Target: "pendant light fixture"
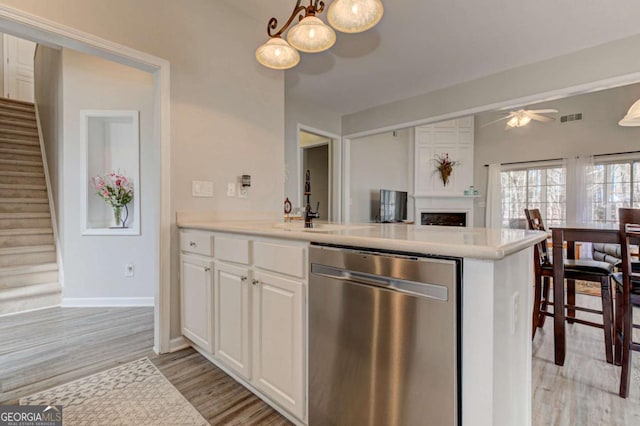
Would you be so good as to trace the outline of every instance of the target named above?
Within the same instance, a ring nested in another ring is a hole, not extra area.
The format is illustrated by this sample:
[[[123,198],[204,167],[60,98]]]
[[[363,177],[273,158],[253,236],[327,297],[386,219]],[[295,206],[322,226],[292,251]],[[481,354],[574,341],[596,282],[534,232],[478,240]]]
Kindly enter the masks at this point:
[[[327,18],[331,26],[337,30],[344,33],[357,33],[365,31],[375,26],[381,20],[384,10],[381,0],[335,0],[330,6],[327,13]]]
[[[323,52],[335,45],[336,37],[335,31],[316,16],[324,11],[325,7],[324,1],[318,0],[309,0],[309,6],[301,6],[302,0],[297,0],[294,10],[285,24],[278,31],[278,20],[274,17],[269,20],[267,30],[270,39],[256,50],[256,58],[262,65],[274,69],[282,70],[291,68],[297,65],[301,59],[298,51],[309,53]],[[332,26],[341,32],[354,33],[361,32],[373,27],[380,21],[383,13],[383,8],[381,0],[335,0],[329,9],[329,20]],[[295,18],[300,22],[289,29]],[[287,41],[282,38],[283,34],[288,30]]]
[[[640,126],[640,98],[630,107],[625,117],[620,120],[618,124],[621,126],[630,127]]]

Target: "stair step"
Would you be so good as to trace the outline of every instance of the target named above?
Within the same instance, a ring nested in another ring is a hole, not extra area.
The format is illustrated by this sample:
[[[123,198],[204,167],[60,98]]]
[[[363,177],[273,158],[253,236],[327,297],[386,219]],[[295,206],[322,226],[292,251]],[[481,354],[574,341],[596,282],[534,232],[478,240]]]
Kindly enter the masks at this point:
[[[34,150],[15,148],[8,147],[10,148],[0,146],[0,158],[7,159],[24,160],[26,161],[38,159],[38,160],[42,161],[42,158],[40,150]]]
[[[28,286],[13,290],[6,290],[0,293],[0,315],[4,315],[22,312],[30,310],[38,309],[57,306],[61,305],[61,291],[60,284],[56,282]],[[12,303],[1,303],[9,299]]]
[[[32,164],[20,164],[26,162],[17,162],[20,160],[0,160],[0,171],[11,171],[32,172],[36,172],[36,173],[44,171],[42,163],[38,165],[35,164],[31,165]]]
[[[13,266],[0,268],[0,282],[3,277],[9,276],[22,275],[34,273],[43,272],[57,271],[58,269],[57,263],[52,262],[38,265]]]
[[[18,236],[35,235],[48,234],[52,234],[52,227],[45,227],[43,228],[33,228],[17,229],[19,230],[13,229],[4,229],[0,230],[0,237],[7,236]]]
[[[0,176],[11,177],[25,177],[40,178],[44,178],[44,173],[42,172],[31,172],[9,171],[4,171],[0,170]]]
[[[34,103],[32,102],[21,100],[4,97],[0,97],[0,103],[11,105],[17,105],[34,108]]]
[[[15,165],[20,166],[41,167],[43,166],[42,160],[22,160],[8,159],[0,158],[0,164]]]
[[[52,222],[50,218],[28,218],[26,219],[0,219],[0,230],[15,229],[24,229],[43,228],[52,227]]]
[[[23,190],[27,190],[46,191],[46,185],[28,184],[17,184],[19,183],[8,184],[0,183],[0,190],[2,189]]]
[[[36,122],[22,122],[18,120],[13,120],[0,116],[0,128],[4,129],[5,128],[15,128],[15,130],[24,129],[34,129],[37,133],[37,126]]]
[[[7,129],[0,127],[0,134],[9,135],[13,135],[17,136],[21,138],[29,138],[30,140],[38,137],[38,133],[36,129],[32,130],[23,130],[11,129]]]
[[[0,203],[0,213],[49,213],[50,211],[48,203],[43,203],[39,204],[33,203]]]
[[[0,236],[0,248],[21,247],[28,246],[32,246],[49,245],[54,244],[53,233],[48,233],[46,234],[18,235],[12,235]],[[1,232],[7,230],[0,230]]]
[[[5,204],[48,204],[48,198],[0,198],[0,205]]]
[[[19,247],[0,248],[0,256],[17,255],[23,255],[37,253],[51,252],[55,253],[55,246],[51,244],[52,245],[38,245]]]
[[[2,110],[0,105],[0,117],[5,118],[28,121],[37,122],[35,112],[23,112],[11,110]]]
[[[8,137],[0,135],[0,147],[7,148],[11,146],[16,146],[21,147],[18,149],[22,149],[35,150],[30,147],[37,147],[40,151],[40,144],[39,140],[24,139],[22,138]]]

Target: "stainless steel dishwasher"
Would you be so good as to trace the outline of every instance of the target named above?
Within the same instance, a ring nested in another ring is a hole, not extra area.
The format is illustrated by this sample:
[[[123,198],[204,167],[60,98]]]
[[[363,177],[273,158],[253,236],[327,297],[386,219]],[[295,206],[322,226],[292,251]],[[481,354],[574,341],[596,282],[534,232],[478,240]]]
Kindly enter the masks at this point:
[[[310,252],[309,318],[309,426],[340,425],[392,426],[397,425],[430,425],[439,426],[460,424],[460,320],[459,297],[462,259],[447,259],[400,253],[389,253],[357,248],[311,245]]]

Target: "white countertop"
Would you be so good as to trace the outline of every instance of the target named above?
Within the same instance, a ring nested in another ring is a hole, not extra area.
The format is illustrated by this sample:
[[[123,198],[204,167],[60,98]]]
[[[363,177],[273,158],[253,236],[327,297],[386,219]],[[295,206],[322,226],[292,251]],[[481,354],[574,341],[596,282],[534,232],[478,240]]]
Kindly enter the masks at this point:
[[[318,228],[310,231],[303,230],[303,224],[299,221],[291,223],[279,223],[272,221],[230,221],[184,220],[178,218],[178,226],[182,228],[234,233],[340,245],[448,256],[497,260],[529,247],[546,238],[548,234],[541,232],[510,229],[467,228],[428,226],[401,224],[349,224],[345,225],[314,221]]]

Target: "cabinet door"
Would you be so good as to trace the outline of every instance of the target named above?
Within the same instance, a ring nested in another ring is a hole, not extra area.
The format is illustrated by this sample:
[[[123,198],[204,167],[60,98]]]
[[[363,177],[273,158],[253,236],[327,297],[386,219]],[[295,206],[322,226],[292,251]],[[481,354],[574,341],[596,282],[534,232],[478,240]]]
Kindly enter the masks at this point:
[[[214,292],[214,312],[215,336],[214,355],[222,362],[246,379],[250,377],[250,350],[249,323],[250,317],[249,312],[251,308],[249,294],[249,272],[247,268],[239,267],[217,262],[215,269]]]
[[[305,318],[303,313],[304,289],[303,283],[278,277],[268,274],[255,272],[253,288],[254,305],[253,316],[253,384],[276,402],[299,418],[303,418],[305,395],[303,360],[304,340],[303,334]]]
[[[194,343],[212,353],[213,333],[212,299],[213,271],[213,261],[194,256],[181,255],[181,312],[182,334]]]

